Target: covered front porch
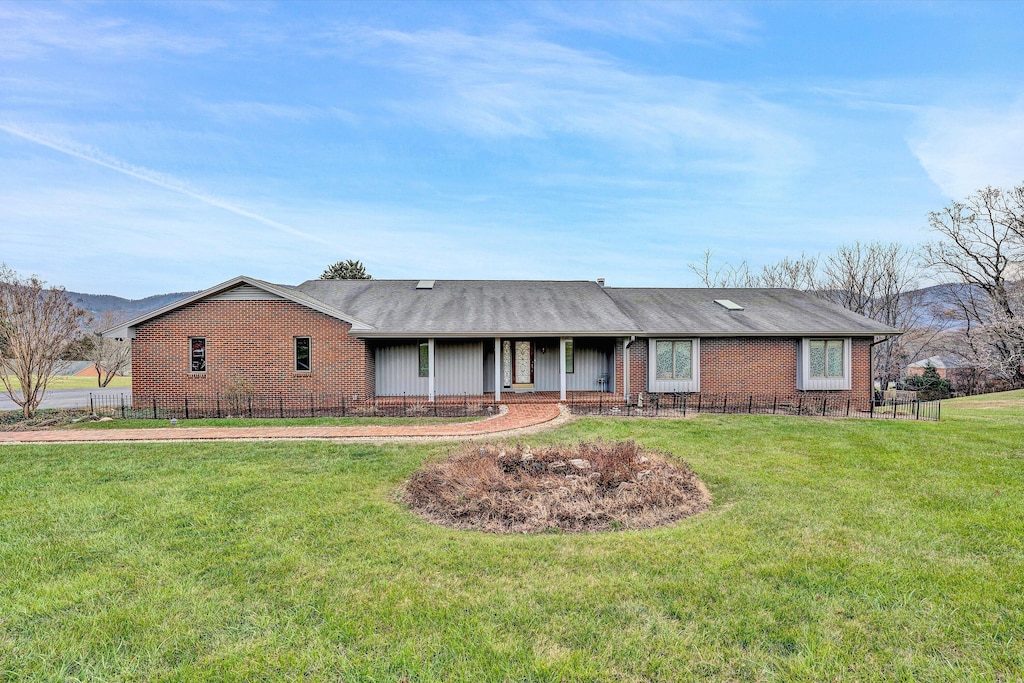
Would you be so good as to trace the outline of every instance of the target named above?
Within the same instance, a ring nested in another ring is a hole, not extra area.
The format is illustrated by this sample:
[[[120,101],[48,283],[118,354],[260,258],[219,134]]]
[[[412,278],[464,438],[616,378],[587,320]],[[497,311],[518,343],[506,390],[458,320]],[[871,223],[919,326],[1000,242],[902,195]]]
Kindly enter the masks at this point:
[[[569,392],[614,393],[616,384],[615,369],[615,339],[610,337],[526,336],[482,338],[431,338],[416,340],[382,340],[374,344],[376,396],[425,396],[432,402],[440,397],[493,395],[493,402],[511,402],[521,396],[535,395],[550,400],[565,400]]]

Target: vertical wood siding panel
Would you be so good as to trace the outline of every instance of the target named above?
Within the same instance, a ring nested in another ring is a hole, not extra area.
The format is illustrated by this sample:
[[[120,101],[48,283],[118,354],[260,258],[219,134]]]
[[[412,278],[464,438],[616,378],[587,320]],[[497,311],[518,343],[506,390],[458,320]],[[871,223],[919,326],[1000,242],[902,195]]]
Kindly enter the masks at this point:
[[[398,396],[402,395],[425,396],[429,390],[429,380],[425,377],[419,377],[419,344],[382,345],[376,349],[375,363],[376,373],[376,392],[378,396]]]
[[[435,346],[435,365],[436,391],[438,395],[479,395],[483,393],[484,382],[483,361],[483,341],[457,342],[436,341]]]

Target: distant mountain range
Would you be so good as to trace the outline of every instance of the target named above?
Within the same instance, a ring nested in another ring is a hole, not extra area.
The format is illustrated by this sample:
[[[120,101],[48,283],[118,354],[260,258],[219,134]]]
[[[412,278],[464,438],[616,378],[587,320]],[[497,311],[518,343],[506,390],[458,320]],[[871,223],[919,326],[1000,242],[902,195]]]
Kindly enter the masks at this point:
[[[112,295],[80,293],[68,291],[66,295],[80,307],[90,312],[98,319],[108,312],[114,313],[123,320],[132,319],[195,293],[196,292],[180,292],[154,295],[140,299],[127,299]]]

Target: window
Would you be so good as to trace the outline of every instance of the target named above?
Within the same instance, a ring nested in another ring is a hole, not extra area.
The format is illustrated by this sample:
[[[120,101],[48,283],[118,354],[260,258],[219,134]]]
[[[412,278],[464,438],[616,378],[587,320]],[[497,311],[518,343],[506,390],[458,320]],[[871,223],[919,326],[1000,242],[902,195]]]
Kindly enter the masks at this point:
[[[311,337],[295,337],[294,368],[296,372],[309,372],[311,369]]]
[[[419,345],[419,368],[418,377],[429,377],[429,342],[421,342]]]
[[[571,375],[574,371],[574,362],[573,339],[567,338],[565,341],[565,365],[566,363],[565,372]]]
[[[845,364],[844,357],[844,340],[834,340],[812,339],[809,343],[809,374],[812,379],[842,379],[845,375],[844,368]]]
[[[189,339],[190,351],[190,366],[191,372],[206,372],[207,368],[206,361],[206,338],[193,337]]]
[[[660,380],[689,380],[693,378],[692,360],[693,356],[693,342],[689,340],[657,340],[656,345],[656,372],[655,379]]]

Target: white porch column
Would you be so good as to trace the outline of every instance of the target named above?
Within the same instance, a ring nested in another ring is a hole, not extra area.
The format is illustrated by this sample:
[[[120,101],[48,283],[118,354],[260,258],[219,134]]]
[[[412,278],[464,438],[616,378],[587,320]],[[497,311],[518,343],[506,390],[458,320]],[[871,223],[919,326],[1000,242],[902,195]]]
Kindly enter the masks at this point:
[[[494,398],[495,402],[501,401],[502,375],[502,369],[501,338],[495,336],[494,343],[494,379],[495,383]]]
[[[566,341],[565,337],[560,337],[559,343],[560,383],[560,401],[566,401],[566,387],[567,383],[566,368]]]
[[[429,401],[432,402],[435,400],[435,342],[434,338],[428,338],[428,375],[429,397]]]

